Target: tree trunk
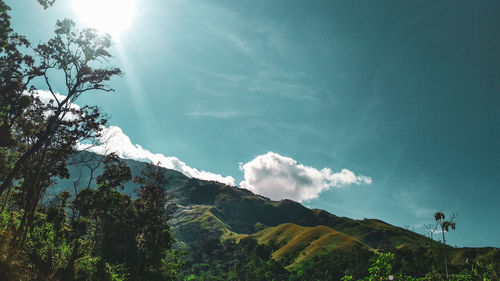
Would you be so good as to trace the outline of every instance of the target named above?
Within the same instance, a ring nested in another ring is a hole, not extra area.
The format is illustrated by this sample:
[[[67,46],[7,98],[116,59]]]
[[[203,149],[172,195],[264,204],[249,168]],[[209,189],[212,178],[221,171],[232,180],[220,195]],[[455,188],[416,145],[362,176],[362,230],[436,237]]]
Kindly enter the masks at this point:
[[[446,242],[444,233],[444,229],[442,229],[442,234],[444,249],[443,247],[444,256],[445,266],[446,280],[449,280],[449,278],[447,266],[447,260],[446,253],[447,255],[446,248]]]

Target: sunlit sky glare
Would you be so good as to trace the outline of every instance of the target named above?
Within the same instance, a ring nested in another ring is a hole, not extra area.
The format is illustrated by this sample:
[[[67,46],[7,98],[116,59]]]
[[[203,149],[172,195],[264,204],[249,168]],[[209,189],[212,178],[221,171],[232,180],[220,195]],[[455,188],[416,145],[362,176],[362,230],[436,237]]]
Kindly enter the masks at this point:
[[[432,212],[458,213],[456,230],[449,234],[449,244],[463,246],[500,246],[500,226],[497,222],[500,211],[500,34],[500,0],[470,1],[457,0],[433,1],[296,0],[208,1],[180,0],[137,0],[135,14],[113,47],[114,62],[125,74],[112,80],[115,94],[91,94],[80,97],[78,104],[98,104],[109,116],[111,125],[120,127],[133,143],[153,152],[177,157],[191,167],[234,178],[237,185],[246,178],[240,167],[254,167],[256,157],[272,151],[267,157],[290,163],[297,162],[296,171],[312,171],[319,181],[337,178],[335,173],[345,169],[370,178],[371,183],[326,189],[315,199],[303,201],[305,205],[352,218],[378,218],[398,226],[408,225],[420,234],[426,230],[423,225],[433,221]],[[50,39],[57,19],[68,17],[83,25],[87,20],[74,10],[73,1],[57,0],[53,8],[44,10],[33,0],[10,0],[13,29],[37,43]],[[120,0],[111,13],[88,6],[91,15],[113,23],[124,18],[119,11],[125,2]],[[302,169],[302,164],[315,169]]]
[[[133,23],[137,8],[136,4],[136,0],[71,0],[71,6],[78,19],[85,25],[96,29],[102,32],[110,34],[114,39],[118,39],[123,31],[124,33]]]

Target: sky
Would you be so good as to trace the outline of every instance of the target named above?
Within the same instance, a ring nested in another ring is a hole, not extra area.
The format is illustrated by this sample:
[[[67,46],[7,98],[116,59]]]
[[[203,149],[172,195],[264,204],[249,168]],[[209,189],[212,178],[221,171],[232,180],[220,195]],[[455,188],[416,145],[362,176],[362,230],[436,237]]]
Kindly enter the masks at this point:
[[[99,105],[110,118],[108,130],[114,137],[114,148],[124,157],[158,162],[192,177],[214,180],[243,187],[273,199],[290,198],[301,202],[308,207],[324,209],[334,214],[358,219],[375,218],[425,234],[424,224],[433,223],[433,213],[440,210],[447,214],[457,213],[457,230],[450,232],[447,239],[452,246],[500,246],[500,126],[499,122],[500,96],[500,1],[323,1],[265,0],[241,1],[137,0],[133,19],[121,26],[128,28],[114,38],[112,63],[122,69],[124,75],[110,81],[115,93],[91,93],[80,98],[78,104]],[[44,10],[33,0],[9,0],[13,28],[36,44],[50,39],[57,19],[72,18],[81,26],[89,24],[72,5],[75,0],[58,0],[52,8]],[[104,13],[117,21],[119,12]]]

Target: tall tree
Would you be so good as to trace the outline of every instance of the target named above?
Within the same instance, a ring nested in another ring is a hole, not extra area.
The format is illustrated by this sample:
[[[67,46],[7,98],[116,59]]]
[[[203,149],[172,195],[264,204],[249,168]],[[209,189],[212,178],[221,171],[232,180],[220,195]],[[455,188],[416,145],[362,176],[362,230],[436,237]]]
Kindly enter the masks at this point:
[[[106,156],[103,162],[105,164],[103,174],[97,177],[97,189],[87,188],[78,193],[73,203],[73,208],[77,213],[77,218],[72,220],[73,237],[72,254],[66,279],[74,280],[75,265],[76,259],[80,257],[80,240],[86,240],[91,246],[90,255],[100,258],[98,265],[101,273],[105,271],[106,264],[111,265],[125,264],[128,268],[132,268],[135,263],[136,252],[135,245],[135,226],[137,217],[133,202],[129,195],[121,193],[125,182],[131,179],[130,169],[123,160],[119,159],[114,153]]]
[[[83,119],[89,113],[98,112],[97,108],[86,107],[78,109],[72,105],[82,94],[91,90],[112,91],[105,83],[113,76],[122,73],[116,68],[94,68],[93,64],[105,62],[111,56],[108,50],[111,43],[110,38],[106,36],[99,36],[93,29],[85,29],[81,31],[75,31],[73,22],[67,19],[57,22],[55,31],[56,35],[45,44],[38,45],[34,50],[36,57],[22,55],[18,50],[17,46],[23,44],[29,47],[29,41],[14,37],[10,47],[13,43],[12,50],[19,59],[15,61],[9,69],[13,74],[1,76],[8,82],[14,81],[20,86],[10,89],[3,89],[1,104],[10,109],[6,113],[2,121],[3,127],[8,128],[10,133],[18,134],[17,138],[26,137],[23,148],[16,151],[19,155],[16,159],[13,166],[6,175],[0,187],[0,195],[10,186],[25,164],[31,160],[36,154],[49,148],[58,133],[66,133],[72,137],[65,142],[74,146],[80,139],[94,136],[103,122],[88,122],[89,118]],[[25,96],[28,88],[30,93],[36,96],[36,89],[30,84],[34,78],[42,78],[52,97],[52,102],[43,106],[39,103],[33,102],[26,104],[18,102]],[[19,112],[19,108],[23,110],[31,107],[38,108],[42,107],[48,116],[31,124],[22,114],[14,114]],[[64,92],[65,96],[58,95],[52,84],[50,76],[55,74],[60,71],[64,76],[65,86]],[[7,62],[12,61],[13,54],[8,53],[2,58]],[[35,128],[35,134],[23,130],[27,122],[30,129]],[[60,132],[66,128],[66,132]]]
[[[167,262],[164,259],[167,252],[171,247],[174,240],[168,221],[170,218],[170,214],[175,205],[170,202],[170,196],[164,189],[167,182],[164,169],[156,165],[148,164],[146,168],[139,177],[134,177],[134,182],[141,185],[137,192],[139,198],[135,202],[139,219],[138,224],[137,244],[139,253],[138,254],[136,276],[141,280],[162,280],[162,263]]]
[[[106,120],[102,118],[98,108],[88,106],[78,107],[73,104],[81,95],[89,91],[99,91],[112,92],[111,88],[104,84],[114,76],[121,73],[119,69],[110,67],[102,67],[111,56],[108,50],[111,44],[109,36],[101,36],[91,29],[75,30],[75,24],[70,20],[63,20],[56,23],[55,37],[33,49],[35,56],[25,55],[19,50],[24,47],[31,48],[30,43],[24,38],[15,34],[10,36],[8,43],[0,57],[1,74],[0,87],[0,126],[3,137],[0,141],[0,161],[3,169],[0,175],[0,196],[7,190],[9,194],[3,195],[4,202],[8,202],[15,178],[18,183],[16,187],[21,199],[18,203],[18,207],[25,210],[19,230],[19,237],[23,237],[32,220],[35,210],[42,198],[45,190],[50,184],[53,177],[68,177],[65,161],[75,152],[76,144],[85,140],[98,137]],[[42,102],[39,97],[39,93],[32,83],[35,78],[44,81],[51,97],[49,102]],[[64,77],[64,85],[61,89],[55,89],[51,79],[59,73]],[[58,94],[59,90],[66,95]]]
[[[442,238],[442,242],[444,246],[443,250],[444,252],[445,271],[446,275],[446,279],[449,279],[448,269],[447,262],[446,241],[445,232],[449,232],[450,229],[455,230],[456,226],[456,224],[453,220],[456,218],[456,214],[451,215],[449,220],[445,220],[445,215],[443,212],[439,211],[434,214],[434,216],[436,223],[440,226],[441,230]]]

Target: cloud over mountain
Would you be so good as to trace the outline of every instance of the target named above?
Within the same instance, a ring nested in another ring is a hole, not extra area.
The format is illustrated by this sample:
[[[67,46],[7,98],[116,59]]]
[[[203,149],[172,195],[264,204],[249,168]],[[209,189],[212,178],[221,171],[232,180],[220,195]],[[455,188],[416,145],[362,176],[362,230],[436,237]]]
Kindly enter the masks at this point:
[[[193,168],[187,165],[182,161],[175,157],[168,157],[159,153],[153,153],[137,144],[133,144],[128,136],[117,126],[111,126],[104,129],[103,135],[100,139],[100,145],[92,147],[84,144],[79,144],[79,149],[86,149],[86,150],[101,154],[110,153],[114,152],[121,158],[138,160],[139,161],[146,161],[154,163],[160,163],[160,166],[178,171],[189,177],[220,182],[230,185],[235,185],[235,181],[233,177],[229,176],[225,177],[221,175]]]
[[[240,164],[240,169],[244,174],[244,180],[240,182],[240,187],[248,189],[258,194],[269,197],[274,200],[285,199],[291,199],[301,202],[317,198],[320,193],[333,187],[338,187],[350,185],[372,184],[371,177],[357,175],[348,169],[344,169],[334,174],[330,168],[324,168],[320,170],[299,163],[295,160],[270,151],[266,154],[258,156],[246,164]],[[186,163],[175,157],[168,157],[159,153],[153,153],[137,144],[133,144],[128,136],[118,126],[111,126],[104,129],[98,145],[93,146],[81,143],[76,147],[81,150],[86,150],[101,154],[115,153],[121,158],[160,163],[160,166],[178,171],[189,177],[220,182],[235,186],[235,179],[231,176],[225,176],[190,167]],[[38,91],[34,94],[43,102],[47,103],[55,97],[48,91]],[[56,94],[57,100],[64,100],[64,96]],[[70,107],[78,109],[78,105],[71,103]]]
[[[153,153],[137,144],[133,144],[128,136],[117,126],[111,126],[103,129],[103,133],[99,140],[98,145],[93,145],[81,143],[77,144],[77,150],[85,150],[101,154],[115,153],[121,158],[142,161],[146,161],[154,163],[160,163],[160,166],[178,171],[189,177],[220,182],[229,185],[235,185],[235,179],[229,175],[225,177],[221,175],[190,167],[186,163],[175,157],[168,157],[159,153]],[[52,94],[50,91],[42,90],[38,90],[32,94],[39,98],[41,102],[48,103],[52,100],[54,103],[56,97],[59,102],[64,100],[66,96],[56,93]],[[80,109],[80,106],[74,103],[68,105],[73,109]],[[70,119],[74,118],[72,113],[68,113],[65,119]],[[25,95],[32,95],[26,91]],[[50,111],[45,114],[50,114]]]
[[[331,188],[352,185],[371,184],[372,180],[370,177],[358,175],[347,169],[343,169],[339,172],[333,173],[331,169],[325,168],[318,170],[312,167],[299,164],[294,159],[272,152],[258,156],[246,164],[240,164],[240,168],[244,173],[244,180],[240,182],[240,187],[248,189],[255,193],[260,194],[274,200],[285,199],[291,199],[301,202],[317,198],[321,192]]]

